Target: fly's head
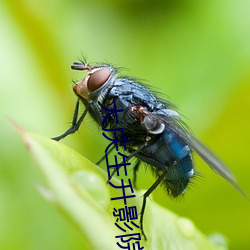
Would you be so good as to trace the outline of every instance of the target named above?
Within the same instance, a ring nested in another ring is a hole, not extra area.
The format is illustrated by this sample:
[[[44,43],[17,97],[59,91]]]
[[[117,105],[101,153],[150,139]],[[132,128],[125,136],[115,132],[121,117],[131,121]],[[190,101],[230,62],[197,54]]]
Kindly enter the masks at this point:
[[[108,65],[93,66],[89,66],[88,64],[81,62],[74,62],[71,67],[72,69],[77,70],[86,70],[87,72],[86,76],[83,79],[76,83],[73,89],[76,95],[82,99],[87,100],[94,99],[98,99],[99,101],[99,97],[103,96],[105,92],[104,90],[106,86],[110,85],[113,81],[116,76],[116,73],[114,68]]]

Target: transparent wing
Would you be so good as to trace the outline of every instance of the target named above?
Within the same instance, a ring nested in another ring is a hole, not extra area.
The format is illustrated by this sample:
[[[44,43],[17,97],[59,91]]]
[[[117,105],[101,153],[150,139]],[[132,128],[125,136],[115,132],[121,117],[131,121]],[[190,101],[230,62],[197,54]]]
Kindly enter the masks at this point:
[[[179,125],[175,123],[173,127],[170,123],[170,128],[176,133],[197,153],[213,170],[220,175],[235,187],[241,194],[247,198],[248,198],[241,188],[237,185],[235,176],[233,174],[225,164],[209,149],[201,142],[191,134],[186,129]]]
[[[167,127],[168,127],[172,130],[183,140],[189,145],[191,149],[197,153],[210,167],[213,170],[220,175],[235,187],[241,194],[247,198],[248,198],[241,188],[237,185],[235,176],[233,174],[225,164],[209,149],[201,142],[191,134],[185,125],[180,119],[180,117],[176,116],[167,115],[163,115],[164,111],[163,113],[159,114],[154,113],[153,115],[151,112],[150,116],[154,117],[155,120],[157,120],[162,123]],[[169,111],[165,112],[169,114]]]

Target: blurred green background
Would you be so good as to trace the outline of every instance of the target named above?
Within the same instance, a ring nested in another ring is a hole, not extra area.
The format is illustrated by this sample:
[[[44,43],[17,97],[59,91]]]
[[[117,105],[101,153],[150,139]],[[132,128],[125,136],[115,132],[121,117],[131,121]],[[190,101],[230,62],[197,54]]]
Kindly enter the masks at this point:
[[[250,91],[250,1],[244,0],[176,1],[116,0],[80,1],[39,0],[35,1],[0,1],[0,8],[0,142],[0,249],[61,249],[81,249],[82,237],[58,212],[39,195],[34,186],[39,182],[39,176],[18,134],[8,120],[8,116],[26,129],[50,137],[59,135],[69,127],[76,99],[72,91],[72,80],[80,79],[83,75],[70,69],[71,63],[82,55],[86,56],[89,62],[107,61],[113,64],[127,68],[124,74],[144,79],[163,93],[178,106],[186,121],[196,135],[201,139],[228,164],[237,177],[239,184],[250,197],[249,173],[250,131],[249,127]],[[224,234],[230,242],[230,249],[250,249],[250,202],[245,199],[229,184],[213,172],[200,160],[195,157],[197,169],[203,176],[195,181],[184,197],[175,201],[166,196],[163,189],[159,188],[153,195],[153,199],[182,216],[190,218],[206,234],[217,232]],[[102,155],[107,144],[92,121],[88,118],[82,126],[79,132],[67,138],[62,142],[72,147],[95,163]],[[148,169],[147,173],[142,167],[138,187],[146,189],[155,180]]]

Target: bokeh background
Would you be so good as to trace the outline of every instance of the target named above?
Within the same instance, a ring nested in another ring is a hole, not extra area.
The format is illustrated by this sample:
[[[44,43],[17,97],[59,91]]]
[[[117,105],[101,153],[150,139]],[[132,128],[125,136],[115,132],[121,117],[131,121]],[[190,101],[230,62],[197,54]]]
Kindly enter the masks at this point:
[[[27,1],[0,1],[0,159],[0,249],[61,249],[81,249],[83,239],[79,233],[48,203],[36,191],[35,184],[39,182],[39,175],[19,136],[7,118],[11,118],[26,129],[50,137],[58,135],[67,129],[71,120],[76,99],[72,91],[72,81],[82,78],[82,73],[70,70],[71,63],[84,55],[90,62],[107,61],[118,66],[125,66],[124,74],[138,77],[145,80],[163,93],[179,107],[192,131],[228,164],[237,177],[239,184],[250,197],[250,170],[249,154],[250,128],[250,0],[216,0],[204,1],[184,0],[172,1],[168,0],[156,1],[139,0],[53,1],[45,0]],[[190,218],[206,234],[217,232],[224,234],[229,241],[230,249],[250,249],[250,203],[229,184],[213,172],[199,159],[195,158],[198,171],[202,173],[202,177],[197,179],[184,197],[175,201],[166,196],[161,188],[154,192],[153,199],[182,216]],[[79,132],[67,138],[62,142],[72,147],[91,160],[95,162],[102,156],[106,143],[92,121],[88,119],[84,123]],[[141,168],[138,186],[145,189],[155,180],[149,172]]]

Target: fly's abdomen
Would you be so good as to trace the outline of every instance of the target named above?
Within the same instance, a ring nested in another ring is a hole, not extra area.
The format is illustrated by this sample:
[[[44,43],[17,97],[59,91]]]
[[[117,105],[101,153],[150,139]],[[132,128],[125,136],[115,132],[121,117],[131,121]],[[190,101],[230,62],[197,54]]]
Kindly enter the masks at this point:
[[[190,147],[173,132],[171,130],[165,132],[165,138],[168,143],[168,153],[171,155],[170,160],[167,164],[168,165],[168,169],[164,183],[167,190],[169,194],[175,197],[181,194],[183,194],[188,185],[190,181],[190,178],[194,175],[193,162]]]
[[[193,166],[192,158],[191,154],[187,154],[184,158],[177,162],[177,161],[169,165],[168,171],[167,172],[166,177],[163,181],[163,183],[169,195],[176,197],[184,193],[185,190],[190,182],[190,178],[192,177],[194,173]]]
[[[163,133],[157,136],[158,137],[152,140],[155,142],[146,147],[142,151],[143,155],[139,153],[138,158],[152,165],[154,173],[158,176],[165,173],[165,178],[163,179],[163,183],[167,191],[170,195],[175,197],[183,193],[190,181],[190,179],[194,173],[193,166],[193,162],[192,158],[191,151],[188,145],[182,140],[171,130],[165,129]]]

